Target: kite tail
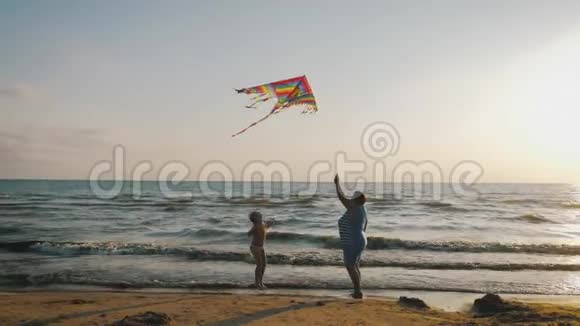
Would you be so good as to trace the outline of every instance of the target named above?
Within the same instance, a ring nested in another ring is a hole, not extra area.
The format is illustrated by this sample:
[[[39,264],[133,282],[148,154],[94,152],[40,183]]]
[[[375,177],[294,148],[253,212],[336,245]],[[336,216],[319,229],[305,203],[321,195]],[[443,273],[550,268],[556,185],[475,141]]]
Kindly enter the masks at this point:
[[[252,100],[256,100],[261,98],[262,97],[267,96],[267,94],[260,94],[255,96],[254,96],[249,99]]]
[[[274,106],[274,107],[267,115],[255,122],[251,124],[247,127],[244,129],[233,135],[232,134],[232,138],[239,135],[243,133],[249,129],[253,127],[259,123],[267,119],[271,116],[275,114],[280,112],[280,110],[286,105],[280,105],[278,104]]]
[[[303,110],[302,113],[307,114],[307,113],[309,114],[313,114],[317,112],[317,108],[313,106],[309,105],[310,106],[306,106]]]
[[[271,97],[261,98],[259,97],[261,96],[257,96],[257,97],[251,99],[256,101],[245,107],[248,108],[258,108],[255,105],[261,102],[265,102],[269,100],[270,98]]]
[[[269,113],[269,114],[257,121],[251,124],[247,127],[244,129],[233,135],[232,134],[232,138],[237,136],[243,133],[252,127],[265,120],[275,113],[276,113],[274,110]]]

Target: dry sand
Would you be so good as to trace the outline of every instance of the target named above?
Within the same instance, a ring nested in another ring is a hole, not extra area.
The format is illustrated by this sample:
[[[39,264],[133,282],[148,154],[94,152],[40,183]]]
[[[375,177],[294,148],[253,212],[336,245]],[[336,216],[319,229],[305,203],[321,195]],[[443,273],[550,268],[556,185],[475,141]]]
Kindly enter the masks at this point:
[[[264,295],[212,293],[204,294],[174,293],[111,292],[72,291],[53,291],[49,292],[36,292],[0,293],[0,325],[109,325],[124,318],[149,311],[167,314],[171,319],[170,325],[320,325],[499,325],[511,324],[522,325],[580,325],[580,306],[576,304],[551,304],[528,303],[529,310],[525,312],[517,312],[482,318],[475,318],[468,313],[443,311],[436,309],[422,311],[399,306],[395,300],[375,298],[360,300],[343,299],[334,297],[321,297],[290,295]]]

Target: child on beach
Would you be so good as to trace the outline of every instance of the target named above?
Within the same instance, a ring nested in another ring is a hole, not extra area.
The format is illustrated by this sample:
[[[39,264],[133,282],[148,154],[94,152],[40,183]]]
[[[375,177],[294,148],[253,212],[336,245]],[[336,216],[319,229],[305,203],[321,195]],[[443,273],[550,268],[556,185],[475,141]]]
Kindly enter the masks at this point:
[[[251,253],[255,259],[256,264],[255,275],[255,288],[264,289],[266,288],[263,283],[263,277],[266,266],[266,256],[264,248],[264,244],[266,236],[267,229],[271,227],[273,223],[272,221],[263,222],[263,217],[261,213],[257,211],[254,211],[249,214],[249,219],[253,222],[253,226],[248,232],[248,236],[252,237],[250,248]]]

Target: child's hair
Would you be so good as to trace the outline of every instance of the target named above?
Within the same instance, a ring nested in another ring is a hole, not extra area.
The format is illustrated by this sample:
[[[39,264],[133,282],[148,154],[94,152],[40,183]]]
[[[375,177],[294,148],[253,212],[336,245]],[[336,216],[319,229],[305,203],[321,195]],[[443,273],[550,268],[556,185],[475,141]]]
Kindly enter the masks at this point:
[[[260,212],[256,211],[252,211],[249,215],[249,218],[251,222],[255,224],[257,218],[262,217],[262,214]]]

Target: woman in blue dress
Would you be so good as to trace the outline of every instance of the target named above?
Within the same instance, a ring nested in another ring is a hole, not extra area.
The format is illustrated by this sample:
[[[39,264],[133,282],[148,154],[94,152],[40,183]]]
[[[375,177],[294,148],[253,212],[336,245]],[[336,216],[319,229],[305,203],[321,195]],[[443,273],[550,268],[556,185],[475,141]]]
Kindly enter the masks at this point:
[[[344,263],[353,284],[354,290],[352,296],[359,299],[363,297],[361,290],[361,276],[359,267],[362,253],[368,243],[365,235],[367,224],[367,213],[364,205],[366,201],[366,196],[362,193],[357,191],[350,199],[345,196],[340,186],[338,174],[334,180],[336,186],[337,196],[346,209],[346,211],[338,221],[338,225],[341,244],[343,248]]]

